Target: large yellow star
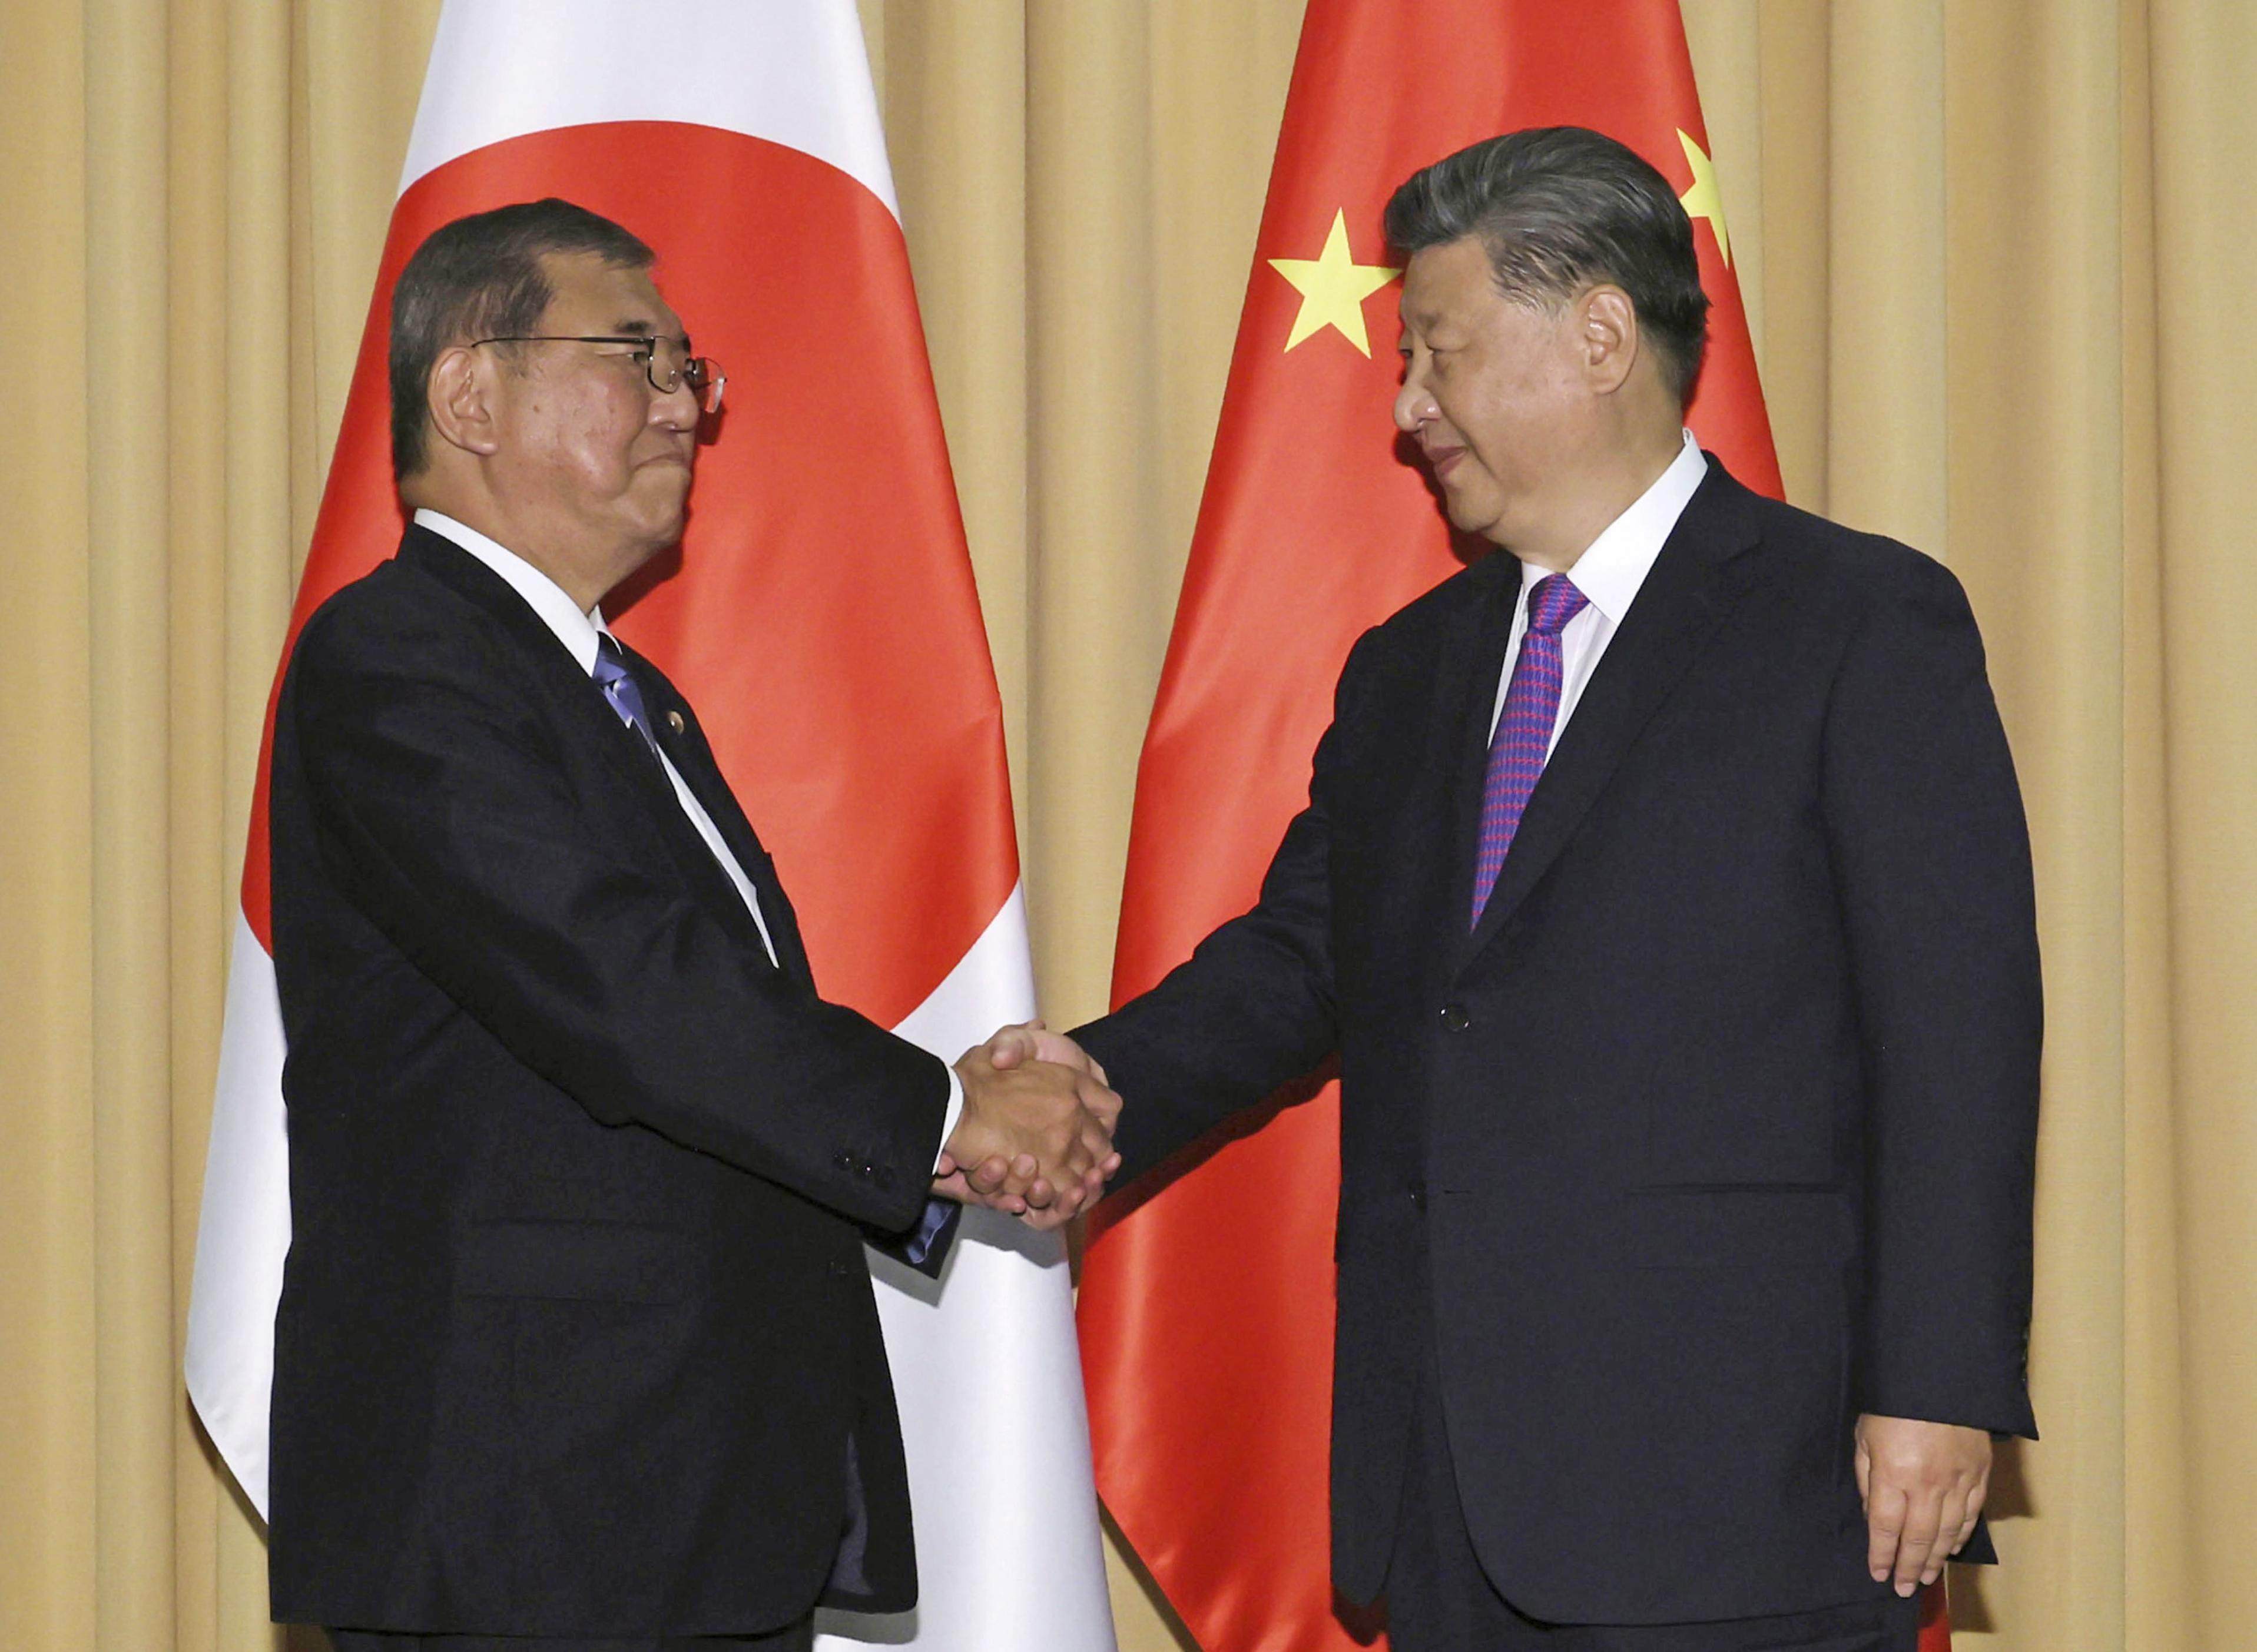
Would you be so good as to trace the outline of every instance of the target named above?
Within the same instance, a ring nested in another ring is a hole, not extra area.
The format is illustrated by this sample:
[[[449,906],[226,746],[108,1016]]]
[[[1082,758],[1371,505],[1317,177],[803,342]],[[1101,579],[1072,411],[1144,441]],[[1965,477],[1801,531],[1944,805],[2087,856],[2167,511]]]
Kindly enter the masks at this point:
[[[1343,208],[1337,212],[1320,256],[1315,260],[1272,258],[1267,261],[1302,294],[1302,302],[1284,349],[1289,351],[1327,325],[1335,328],[1368,358],[1371,353],[1362,305],[1364,300],[1401,273],[1394,268],[1355,265],[1351,258]]]
[[[1695,181],[1680,197],[1680,203],[1690,218],[1706,218],[1710,222],[1724,265],[1730,269],[1730,260],[1725,220],[1713,165],[1709,158],[1688,134],[1680,130],[1677,133]]]

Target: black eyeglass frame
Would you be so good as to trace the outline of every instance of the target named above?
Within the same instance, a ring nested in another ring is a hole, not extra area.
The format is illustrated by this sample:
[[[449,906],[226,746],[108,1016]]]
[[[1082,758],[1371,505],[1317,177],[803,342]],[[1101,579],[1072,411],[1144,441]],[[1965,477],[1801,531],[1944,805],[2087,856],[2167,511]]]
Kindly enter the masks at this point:
[[[606,344],[633,344],[641,348],[647,380],[658,394],[671,394],[677,385],[687,385],[706,415],[718,413],[727,378],[718,363],[709,357],[686,355],[676,376],[676,385],[662,384],[657,376],[656,346],[662,340],[661,335],[503,335],[472,341],[472,349],[489,344],[541,342],[567,342]]]

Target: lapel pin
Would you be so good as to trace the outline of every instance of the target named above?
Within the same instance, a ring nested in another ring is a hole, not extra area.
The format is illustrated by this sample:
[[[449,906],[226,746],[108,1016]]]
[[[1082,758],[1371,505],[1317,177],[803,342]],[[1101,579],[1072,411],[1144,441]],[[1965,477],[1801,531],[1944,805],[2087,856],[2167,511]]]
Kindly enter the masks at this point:
[[[677,735],[684,733],[685,723],[682,714],[677,710],[669,710],[665,715],[667,723],[673,732]]]

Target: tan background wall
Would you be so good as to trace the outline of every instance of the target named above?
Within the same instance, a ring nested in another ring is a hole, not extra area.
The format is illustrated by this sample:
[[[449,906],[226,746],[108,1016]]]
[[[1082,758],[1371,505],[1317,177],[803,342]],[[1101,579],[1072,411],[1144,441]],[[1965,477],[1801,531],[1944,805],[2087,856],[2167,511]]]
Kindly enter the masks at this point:
[[[2250,273],[2257,237],[2257,8],[2221,0],[1683,0],[1790,495],[1943,554],[1967,582],[1984,624],[2035,830],[2050,1011],[2034,1375],[2045,1437],[2002,1472],[2004,1568],[1963,1587],[1963,1646],[2043,1652],[2234,1648],[2257,1620],[2257,1568],[2239,1564],[2257,1500],[2257,1126],[2251,958],[2257,822],[2257,547],[2234,499],[2252,436]],[[0,1646],[33,1652],[265,1652],[263,1550],[187,1415],[177,1371],[233,892],[264,698],[350,371],[435,13],[435,0],[0,0],[0,438],[7,712],[0,744]],[[1103,999],[1134,767],[1202,477],[1299,19],[1298,0],[862,0],[1006,708],[1045,1007],[1071,1019]],[[1125,1573],[1117,1597],[1127,1652],[1159,1652],[1170,1634]]]

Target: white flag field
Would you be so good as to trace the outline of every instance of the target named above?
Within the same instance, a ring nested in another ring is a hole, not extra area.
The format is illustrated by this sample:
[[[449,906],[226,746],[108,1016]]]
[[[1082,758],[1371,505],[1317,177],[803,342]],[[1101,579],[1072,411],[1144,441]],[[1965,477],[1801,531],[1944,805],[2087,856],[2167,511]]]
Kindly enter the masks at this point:
[[[701,455],[683,551],[605,604],[616,629],[683,688],[793,896],[821,989],[945,1059],[1035,1010],[997,694],[954,493],[863,40],[853,0],[449,0],[442,14],[354,378],[289,634],[325,597],[392,554],[403,527],[390,476],[385,356],[391,285],[423,237],[462,214],[553,194],[617,220],[656,249],[658,284],[731,380],[727,405]],[[871,1640],[941,1652],[1113,1652],[1111,1626],[1064,1245],[973,1210],[937,1285],[873,1254],[881,1319],[899,1399],[915,1512],[921,1603],[905,1620],[822,1616],[823,1645]],[[250,1500],[265,1513],[273,1324],[289,1238],[284,1047],[270,947],[265,758],[262,754],[233,950],[188,1327],[186,1380],[198,1415]]]

